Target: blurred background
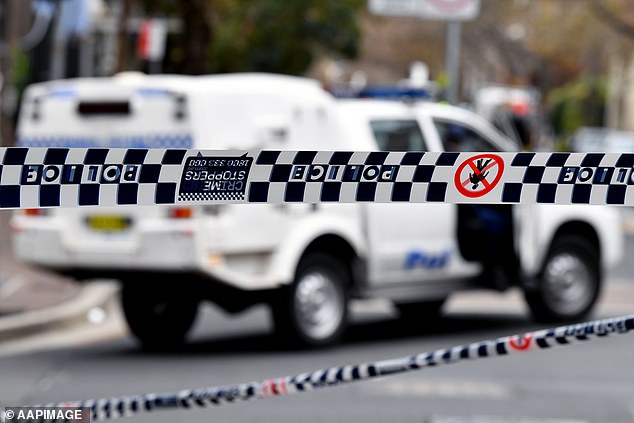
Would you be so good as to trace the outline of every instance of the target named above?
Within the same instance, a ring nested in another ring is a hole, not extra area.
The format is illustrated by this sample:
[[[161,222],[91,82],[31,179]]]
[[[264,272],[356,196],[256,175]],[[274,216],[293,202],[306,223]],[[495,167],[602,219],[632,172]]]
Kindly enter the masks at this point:
[[[447,35],[451,33],[449,20],[370,13],[364,0],[318,1],[298,0],[290,3],[282,0],[245,1],[233,0],[154,1],[134,0],[3,0],[0,4],[0,63],[2,86],[2,145],[12,145],[14,124],[23,88],[30,83],[77,76],[107,76],[128,70],[157,73],[201,74],[225,72],[262,71],[315,77],[328,86],[347,84],[392,84],[408,76],[414,62],[422,62],[430,79],[439,87],[439,98],[447,98],[450,81]],[[581,127],[602,127],[624,131],[634,130],[634,95],[633,80],[634,14],[628,0],[482,0],[473,18],[462,21],[455,81],[456,93],[449,100],[472,104],[477,103],[482,88],[494,84],[525,88],[531,95],[530,107],[538,110],[516,108],[517,113],[540,115],[540,135],[549,139],[534,142],[568,149],[573,134]]]
[[[0,0],[0,147],[16,145],[16,128],[25,88],[33,83],[77,77],[105,77],[127,72],[198,75],[245,72],[266,72],[311,77],[336,96],[356,96],[365,88],[403,86],[423,89],[435,100],[469,108],[491,122],[525,150],[634,152],[634,2],[627,0],[426,0],[435,10],[416,10],[417,0]],[[88,234],[92,244],[77,242],[74,249],[58,247],[73,260],[92,246],[106,265],[108,256],[136,260],[133,252],[117,251],[133,220],[127,219],[121,234],[107,228],[89,228],[89,219],[34,208],[16,213],[0,212],[0,406],[166,391],[263,379],[332,366],[401,356],[545,327],[530,320],[522,293],[512,289],[503,293],[481,291],[452,295],[441,317],[401,320],[405,312],[381,301],[353,302],[351,324],[341,343],[326,349],[289,349],[271,336],[273,328],[268,308],[257,306],[231,317],[213,305],[205,304],[190,336],[190,342],[176,351],[145,351],[133,341],[121,311],[118,286],[110,281],[84,285],[17,260],[10,238],[30,231],[33,242],[21,244],[23,253],[48,248],[42,233],[66,226],[69,244]],[[383,421],[392,420],[432,423],[566,423],[634,421],[632,340],[626,337],[604,339],[587,347],[471,363],[293,397],[213,409],[138,416],[129,421],[174,421],[175,417],[195,421],[298,421]],[[157,218],[166,209],[139,212],[167,235],[160,240],[193,239],[197,217],[219,225],[221,240],[237,239],[238,230],[222,230],[227,218],[249,238],[255,230],[265,230],[267,241],[283,231],[252,219],[246,226],[234,208],[213,206]],[[632,312],[634,262],[628,259],[634,250],[634,213],[622,207],[623,230],[607,244],[623,252],[625,260],[610,271],[595,316],[604,318]],[[280,224],[318,209],[299,206],[292,214],[285,206],[271,206]],[[177,257],[170,248],[191,256],[193,251],[151,238],[149,243]],[[169,288],[186,286],[186,276],[175,274],[164,284]],[[392,234],[394,216],[385,212],[385,233]],[[208,255],[209,267],[221,262],[218,255]],[[523,234],[529,238],[541,229],[537,225]],[[143,282],[162,282],[155,272]],[[423,262],[421,251],[411,251],[415,260]],[[596,222],[611,220],[607,214],[596,216]],[[144,286],[139,297],[156,291]],[[417,224],[426,220],[412,213]],[[111,210],[106,218],[121,217]],[[115,240],[113,249],[101,248]]]

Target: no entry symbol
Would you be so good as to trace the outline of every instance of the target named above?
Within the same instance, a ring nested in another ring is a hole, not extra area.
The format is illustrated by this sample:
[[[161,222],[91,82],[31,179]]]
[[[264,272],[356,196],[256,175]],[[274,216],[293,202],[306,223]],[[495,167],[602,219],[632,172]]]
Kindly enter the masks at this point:
[[[500,156],[493,154],[481,154],[470,158],[461,163],[455,174],[454,181],[457,190],[463,195],[470,198],[477,198],[485,195],[493,189],[501,179],[504,169],[504,162]]]

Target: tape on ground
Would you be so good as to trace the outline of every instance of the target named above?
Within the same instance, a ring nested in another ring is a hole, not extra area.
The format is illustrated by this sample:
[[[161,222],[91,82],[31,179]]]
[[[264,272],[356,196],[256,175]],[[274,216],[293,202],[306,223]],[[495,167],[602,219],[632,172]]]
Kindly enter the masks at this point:
[[[9,209],[55,207],[178,204],[184,205],[229,203],[414,202],[560,204],[599,204],[634,205],[634,154],[574,153],[483,153],[296,151],[216,151],[173,149],[45,148],[0,148],[0,208]]]

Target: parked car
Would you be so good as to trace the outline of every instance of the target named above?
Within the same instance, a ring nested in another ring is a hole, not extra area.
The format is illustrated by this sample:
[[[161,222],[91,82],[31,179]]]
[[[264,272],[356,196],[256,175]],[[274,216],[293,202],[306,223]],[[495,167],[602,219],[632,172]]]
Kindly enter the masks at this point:
[[[629,153],[634,152],[634,132],[622,131],[601,127],[580,127],[573,135],[571,139],[571,149],[575,152],[595,152],[618,153]]]
[[[607,207],[542,205],[494,206],[416,203],[287,204],[215,205],[196,207],[139,207],[32,210],[16,213],[12,221],[15,253],[24,260],[84,280],[114,276],[122,282],[122,307],[132,333],[147,347],[156,348],[182,341],[194,321],[200,301],[210,300],[229,312],[238,312],[256,303],[270,304],[277,333],[311,347],[332,344],[341,338],[348,320],[348,301],[352,298],[388,298],[405,314],[428,320],[441,311],[443,303],[455,291],[485,287],[499,290],[520,286],[536,320],[561,321],[576,320],[589,312],[598,298],[604,273],[621,257],[623,240],[617,213]],[[467,110],[442,104],[364,99],[336,100],[309,79],[270,75],[242,74],[197,77],[177,76],[142,76],[58,81],[34,85],[27,90],[18,128],[19,144],[25,146],[77,146],[166,147],[208,149],[342,150],[349,151],[514,151],[514,145],[480,117]]]

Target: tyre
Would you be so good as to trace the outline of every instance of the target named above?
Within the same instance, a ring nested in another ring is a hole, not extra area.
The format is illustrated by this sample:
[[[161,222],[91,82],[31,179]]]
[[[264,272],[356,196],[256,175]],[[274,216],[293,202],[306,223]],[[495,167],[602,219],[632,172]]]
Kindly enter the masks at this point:
[[[193,325],[197,314],[199,301],[196,297],[187,293],[175,292],[179,289],[175,286],[159,285],[149,285],[141,282],[137,284],[133,283],[124,283],[121,295],[121,302],[124,315],[131,333],[139,340],[144,349],[152,351],[164,351],[176,349],[184,343],[187,334]]]
[[[400,318],[410,323],[414,323],[424,325],[431,323],[439,318],[442,312],[442,308],[446,301],[446,297],[441,299],[421,301],[414,302],[400,303],[395,304],[396,308],[398,309]]]
[[[311,253],[300,261],[296,273],[295,279],[291,285],[280,290],[278,299],[271,304],[276,333],[284,342],[305,347],[319,347],[333,344],[340,340],[347,323],[348,311],[348,298],[347,294],[348,274],[345,266],[338,260],[328,255],[321,253]]]
[[[542,268],[535,288],[525,290],[525,297],[535,321],[547,323],[575,321],[584,317],[591,311],[597,300],[600,292],[601,283],[598,252],[596,247],[582,237],[567,235],[555,239]]]

